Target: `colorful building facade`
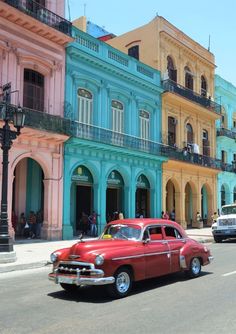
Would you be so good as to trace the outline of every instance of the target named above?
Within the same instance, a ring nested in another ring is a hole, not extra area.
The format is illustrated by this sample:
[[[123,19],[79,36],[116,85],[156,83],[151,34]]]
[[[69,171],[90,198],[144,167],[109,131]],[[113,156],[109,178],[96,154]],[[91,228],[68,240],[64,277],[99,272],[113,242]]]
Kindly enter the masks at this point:
[[[163,165],[163,191],[162,196],[163,210],[171,212],[174,208],[176,215],[176,221],[185,227],[190,226],[197,226],[197,211],[201,214],[205,224],[211,224],[211,216],[216,209],[217,203],[216,197],[217,185],[217,175],[221,167],[216,157],[216,142],[215,121],[220,118],[221,108],[213,99],[214,95],[214,76],[215,64],[214,55],[193,40],[162,17],[157,16],[150,23],[107,41],[107,43],[127,54],[161,71],[164,91],[162,95],[162,141],[174,149],[169,151],[169,161]]]
[[[65,144],[64,193],[63,239],[69,239],[81,229],[80,223],[83,213],[89,215],[94,209],[98,215],[99,232],[111,218],[115,212],[122,212],[125,217],[133,217],[137,216],[152,217],[160,216],[162,204],[162,164],[167,158],[160,156],[161,124],[161,101],[160,72],[128,56],[74,27],[73,28],[74,41],[67,46],[66,71],[66,101],[65,116],[72,121],[72,136]]]
[[[26,114],[25,125],[19,137],[14,142],[9,154],[8,201],[9,225],[9,232],[12,237],[17,236],[17,226],[21,212],[28,218],[30,210],[36,212],[42,209],[43,219],[42,238],[51,240],[62,238],[63,163],[63,142],[68,139],[63,119],[64,113],[65,45],[72,40],[71,35],[71,23],[64,19],[64,1],[38,1],[6,0],[0,2],[0,86],[4,87],[7,83],[11,86],[10,100],[7,104],[2,100],[0,108],[13,108],[19,104],[24,108]],[[2,164],[0,164],[0,173],[2,176]],[[2,118],[0,122],[2,128],[3,124]]]
[[[236,201],[236,87],[229,82],[217,75],[215,77],[215,95],[216,99],[220,101],[222,106],[222,115],[221,120],[217,121],[217,156],[222,162],[222,172],[218,174],[217,206],[220,211],[222,205],[230,204]]]

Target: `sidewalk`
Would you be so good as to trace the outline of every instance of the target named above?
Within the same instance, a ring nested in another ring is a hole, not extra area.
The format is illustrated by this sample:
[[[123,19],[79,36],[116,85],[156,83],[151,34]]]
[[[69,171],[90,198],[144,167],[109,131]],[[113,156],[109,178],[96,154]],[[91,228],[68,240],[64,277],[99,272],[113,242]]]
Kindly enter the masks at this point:
[[[76,243],[77,239],[56,241],[37,240],[35,239],[31,240],[27,240],[16,241],[14,245],[14,250],[16,253],[17,260],[13,263],[0,264],[0,273],[29,269],[42,267],[50,264],[50,254],[54,251],[61,248],[68,247]],[[207,227],[202,229],[187,229],[186,232],[190,238],[194,239],[202,243],[214,241],[211,232],[211,228]],[[50,265],[48,269],[50,270]]]

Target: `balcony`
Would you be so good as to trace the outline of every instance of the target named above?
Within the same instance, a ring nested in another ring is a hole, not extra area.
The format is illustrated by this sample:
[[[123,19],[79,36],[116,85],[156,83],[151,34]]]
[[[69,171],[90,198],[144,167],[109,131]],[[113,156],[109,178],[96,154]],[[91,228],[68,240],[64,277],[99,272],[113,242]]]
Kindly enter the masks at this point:
[[[53,133],[61,134],[64,135],[68,135],[70,132],[70,120],[57,116],[52,115],[42,112],[26,108],[23,108],[25,112],[25,127],[28,127],[33,128],[37,130],[47,131]],[[10,119],[12,119],[12,113],[15,107],[17,106],[11,105],[7,105],[7,111]],[[0,120],[4,119],[3,118],[3,107],[5,103],[1,102],[0,103]]]
[[[72,121],[71,124],[71,135],[78,138],[90,140],[101,143],[111,145],[111,144],[118,147],[135,150],[141,152],[154,155],[158,155],[166,158],[180,161],[205,167],[212,168],[220,170],[222,168],[222,164],[221,160],[198,154],[188,152],[186,156],[183,151],[167,145],[138,138],[138,137],[131,136],[121,133],[117,133],[107,129]]]
[[[209,110],[218,114],[221,114],[221,105],[218,104],[210,99],[200,95],[185,87],[180,85],[173,81],[169,79],[162,81],[164,91],[172,92],[177,94],[194,102]]]
[[[228,129],[222,128],[218,129],[217,130],[217,136],[224,136],[235,140],[236,138],[236,132]]]
[[[52,40],[60,44],[64,44],[72,41],[72,23],[63,18],[47,9],[36,2],[32,0],[0,0],[0,15],[6,19],[27,29],[48,39]],[[26,16],[22,15],[22,13],[28,15]],[[53,28],[51,31],[48,27]],[[63,33],[58,35],[58,32]],[[42,25],[43,22],[46,26]],[[30,20],[29,16],[32,18]]]

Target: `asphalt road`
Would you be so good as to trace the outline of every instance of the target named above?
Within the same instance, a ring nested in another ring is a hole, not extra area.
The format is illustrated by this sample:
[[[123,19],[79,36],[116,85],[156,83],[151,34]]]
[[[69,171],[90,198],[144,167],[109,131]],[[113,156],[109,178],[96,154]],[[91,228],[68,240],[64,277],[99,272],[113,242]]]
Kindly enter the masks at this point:
[[[136,284],[132,293],[129,297],[118,300],[112,300],[106,296],[105,288],[99,287],[82,287],[76,295],[69,295],[58,286],[46,279],[51,267],[17,272],[0,274],[0,334],[26,334],[30,333],[39,334],[96,333],[112,334],[121,333],[137,334],[142,333],[168,334],[215,333],[236,333],[236,263],[235,259],[236,249],[236,242],[226,242],[221,244],[212,244],[210,248],[215,259],[213,263],[203,268],[202,276],[196,279],[186,279],[181,273],[162,278],[145,281]]]

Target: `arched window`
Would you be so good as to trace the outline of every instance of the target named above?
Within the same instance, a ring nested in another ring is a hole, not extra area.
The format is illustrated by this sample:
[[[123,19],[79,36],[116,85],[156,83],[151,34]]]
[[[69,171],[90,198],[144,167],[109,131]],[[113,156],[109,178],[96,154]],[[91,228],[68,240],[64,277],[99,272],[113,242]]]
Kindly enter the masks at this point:
[[[194,140],[193,135],[193,131],[192,127],[190,123],[188,123],[186,124],[187,136],[187,144],[191,144],[195,141],[192,140]]]
[[[225,192],[225,188],[223,184],[221,187],[221,206],[222,206],[226,204],[226,199],[225,196],[226,198],[225,194],[226,196]]]
[[[224,150],[222,150],[221,153],[221,160],[223,163],[227,163],[227,152]]]
[[[210,145],[208,136],[208,132],[207,130],[203,130],[202,135],[202,141],[203,151],[203,155],[208,156],[210,155]]]
[[[92,124],[92,119],[93,101],[93,96],[91,92],[85,89],[81,88],[79,88],[77,92],[78,96],[78,121],[85,124]]]
[[[141,110],[139,111],[140,127],[140,138],[145,140],[149,140],[150,138],[150,115],[147,111],[143,110]]]
[[[207,97],[207,82],[204,76],[202,74],[201,79],[201,94],[203,97]]]
[[[176,142],[176,127],[177,121],[174,117],[170,117],[169,115],[168,120],[168,145],[173,146],[175,146]]]
[[[112,131],[120,133],[124,133],[124,107],[122,103],[116,100],[112,100]]]
[[[139,59],[139,47],[140,46],[136,45],[131,47],[128,49],[128,55],[137,59],[138,61]]]
[[[23,102],[23,106],[27,108],[33,109],[35,110],[44,111],[44,76],[37,72],[33,70],[29,69],[25,69],[24,72],[24,81]]]
[[[193,76],[188,66],[186,66],[184,70],[185,70],[185,87],[191,90],[193,90]]]
[[[167,68],[169,79],[173,81],[177,82],[177,71],[174,66],[174,63],[172,57],[168,56],[167,57]]]

